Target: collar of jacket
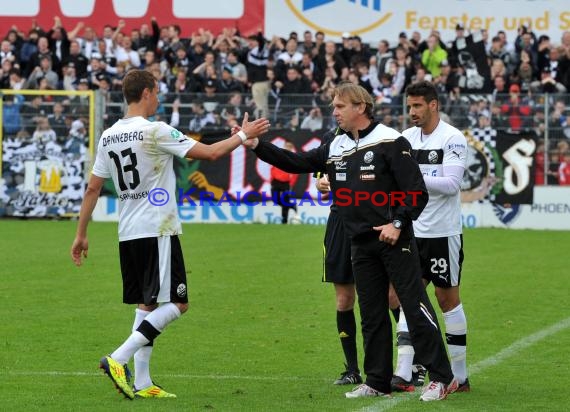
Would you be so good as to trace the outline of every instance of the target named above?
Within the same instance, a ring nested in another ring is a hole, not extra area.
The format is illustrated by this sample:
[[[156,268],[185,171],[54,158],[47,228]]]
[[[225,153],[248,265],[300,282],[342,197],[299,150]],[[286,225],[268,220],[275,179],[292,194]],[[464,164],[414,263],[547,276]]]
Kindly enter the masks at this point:
[[[379,123],[378,121],[371,121],[370,125],[364,129],[358,131],[358,139],[360,140],[362,139],[370,133]],[[342,130],[347,136],[353,140],[355,140],[355,139],[351,132],[346,131]]]

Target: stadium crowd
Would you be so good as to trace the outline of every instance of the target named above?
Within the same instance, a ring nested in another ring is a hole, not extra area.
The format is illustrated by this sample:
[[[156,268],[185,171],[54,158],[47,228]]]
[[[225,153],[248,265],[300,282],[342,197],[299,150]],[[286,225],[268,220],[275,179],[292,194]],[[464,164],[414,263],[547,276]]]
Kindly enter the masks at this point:
[[[201,28],[185,38],[179,25],[159,24],[154,17],[149,23],[128,31],[122,19],[115,26],[107,25],[100,34],[83,22],[67,30],[56,16],[52,28],[42,28],[33,23],[29,30],[12,27],[5,35],[0,47],[0,89],[26,90],[98,90],[106,103],[105,127],[122,116],[123,104],[121,95],[122,79],[130,68],[148,69],[159,82],[161,105],[158,116],[171,125],[190,132],[226,129],[237,124],[245,111],[269,117],[275,127],[317,130],[329,129],[336,126],[331,115],[331,92],[341,80],[348,80],[361,85],[375,97],[375,115],[386,125],[401,130],[406,125],[403,92],[410,83],[427,79],[435,84],[442,99],[442,116],[459,128],[491,128],[534,134],[538,139],[536,184],[570,184],[570,108],[570,31],[564,32],[560,39],[551,39],[547,34],[534,32],[531,27],[520,26],[517,37],[509,40],[503,30],[491,35],[486,30],[471,32],[458,23],[454,38],[443,39],[436,29],[425,38],[418,32],[401,32],[397,38],[381,39],[375,46],[364,43],[359,36],[344,33],[340,43],[328,40],[323,32],[291,32],[286,39],[275,35],[267,40],[262,33],[243,36],[234,28],[227,28],[216,34]],[[4,96],[4,135],[25,138],[50,127],[67,144],[69,137],[80,140],[85,134],[89,101],[82,96]],[[544,141],[547,125],[549,129],[548,146]]]

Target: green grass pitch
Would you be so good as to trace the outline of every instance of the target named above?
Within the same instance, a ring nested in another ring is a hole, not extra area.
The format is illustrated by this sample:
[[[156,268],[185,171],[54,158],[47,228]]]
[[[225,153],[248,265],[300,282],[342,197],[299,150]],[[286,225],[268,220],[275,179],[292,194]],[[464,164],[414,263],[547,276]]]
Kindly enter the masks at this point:
[[[467,230],[464,235],[466,257],[462,280],[462,298],[468,319],[468,362],[471,368],[472,393],[454,394],[445,401],[422,405],[417,395],[395,395],[394,400],[368,399],[345,399],[344,392],[352,388],[331,385],[341,371],[343,359],[336,331],[333,286],[320,283],[323,226],[239,225],[185,225],[181,239],[188,269],[191,307],[188,313],[171,325],[155,343],[151,374],[159,384],[178,395],[176,400],[124,400],[113,389],[111,383],[97,368],[99,359],[120,344],[130,332],[135,308],[122,304],[116,224],[92,222],[89,233],[90,245],[89,256],[82,268],[73,267],[68,252],[75,233],[75,222],[2,220],[0,224],[0,377],[2,384],[0,411],[380,411],[448,410],[459,411],[563,411],[569,409],[568,387],[570,372],[570,284],[568,232],[490,230]]]

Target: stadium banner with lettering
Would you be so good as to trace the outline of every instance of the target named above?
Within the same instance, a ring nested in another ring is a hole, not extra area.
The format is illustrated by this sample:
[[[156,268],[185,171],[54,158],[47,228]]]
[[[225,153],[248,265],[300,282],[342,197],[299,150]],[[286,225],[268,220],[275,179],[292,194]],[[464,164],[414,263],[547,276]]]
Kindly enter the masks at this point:
[[[502,186],[501,191],[495,196],[495,202],[499,204],[532,204],[533,200],[535,167],[534,159],[536,146],[535,137],[523,134],[512,134],[504,132],[497,132],[496,145],[497,151],[501,156],[503,172]]]
[[[94,121],[94,91],[30,90],[1,90],[0,105],[0,122],[3,126],[0,130],[0,217],[71,217],[78,216],[87,178],[86,172],[91,163],[95,130]],[[61,102],[69,108],[69,127],[65,124],[51,124],[50,111],[55,102]]]
[[[26,33],[32,28],[33,21],[47,32],[54,26],[54,16],[60,17],[63,27],[68,31],[72,31],[80,21],[93,28],[100,37],[105,25],[116,27],[121,19],[125,22],[124,32],[129,34],[132,29],[138,29],[144,24],[151,25],[151,18],[155,17],[159,26],[180,25],[182,38],[188,38],[201,29],[208,29],[216,35],[224,28],[236,28],[244,35],[252,34],[263,27],[265,0],[233,0],[211,1],[167,0],[23,0],[16,1],[7,0],[0,0],[0,27],[4,27],[4,35],[12,26]],[[82,36],[81,30],[77,35]]]
[[[469,228],[488,227],[520,229],[570,230],[570,187],[550,186],[535,186],[533,204],[501,204],[489,202],[462,203],[462,222],[464,226]]]
[[[283,1],[266,1],[266,11],[265,28],[267,33],[276,33],[284,37],[292,31],[297,31],[300,35],[304,30],[323,31],[328,39],[339,40],[344,32],[360,36],[365,42],[372,42],[375,47],[380,39],[386,39],[394,43],[397,39],[397,33],[404,32],[410,37],[413,31],[418,31],[425,37],[434,29],[440,31],[443,39],[451,40],[455,38],[455,26],[460,24],[473,33],[486,28],[491,36],[501,29],[506,32],[510,41],[514,41],[518,28],[524,25],[535,31],[536,35],[547,34],[558,44],[563,32],[570,29],[570,10],[566,1],[506,0],[439,0],[435,3],[422,0],[285,0]]]

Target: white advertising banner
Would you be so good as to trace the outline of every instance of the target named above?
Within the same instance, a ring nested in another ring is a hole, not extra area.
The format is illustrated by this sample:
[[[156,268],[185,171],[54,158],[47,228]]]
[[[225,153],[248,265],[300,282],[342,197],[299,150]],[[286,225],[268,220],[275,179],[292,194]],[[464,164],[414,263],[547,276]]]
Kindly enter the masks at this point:
[[[462,208],[462,218],[464,227],[472,228],[485,227],[496,227],[516,229],[535,229],[570,230],[570,187],[549,187],[539,186],[534,188],[534,200],[532,205],[519,205],[501,206],[487,202],[463,203]],[[179,207],[179,217],[183,223],[248,223],[281,224],[281,208],[272,204],[262,205],[241,204],[235,205],[203,202],[202,206],[198,204],[191,205],[186,203]],[[316,202],[306,202],[298,207],[298,221],[291,223],[308,224],[326,224],[329,208]],[[118,221],[118,199],[111,197],[101,197],[94,211],[93,217],[95,221]]]
[[[464,227],[497,227],[517,229],[538,229],[561,230],[570,230],[570,187],[556,187],[534,186],[534,202],[529,205],[506,205],[502,206],[488,202],[480,203],[470,203],[462,205],[462,219]]]
[[[539,34],[548,34],[555,43],[559,43],[563,32],[570,29],[570,11],[569,2],[562,0],[413,0],[404,1],[394,0],[284,0],[282,1],[266,1],[265,33],[269,36],[275,34],[285,37],[292,31],[297,31],[301,38],[304,30],[325,32],[327,39],[339,40],[344,31],[359,36],[366,42],[377,42],[382,39],[396,40],[400,32],[405,32],[409,35],[414,31],[419,31],[424,37],[433,29],[440,30],[443,39],[455,39],[455,26],[460,23],[468,30],[474,31],[486,28],[492,36],[501,29],[506,32],[510,41],[514,40],[517,28],[524,24]]]

